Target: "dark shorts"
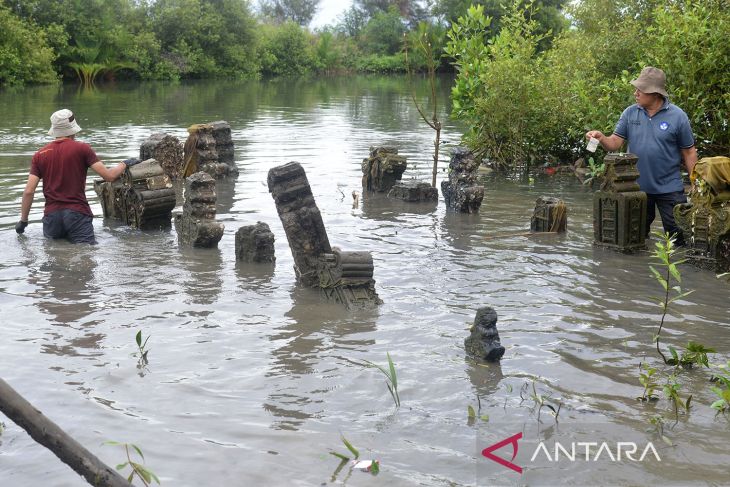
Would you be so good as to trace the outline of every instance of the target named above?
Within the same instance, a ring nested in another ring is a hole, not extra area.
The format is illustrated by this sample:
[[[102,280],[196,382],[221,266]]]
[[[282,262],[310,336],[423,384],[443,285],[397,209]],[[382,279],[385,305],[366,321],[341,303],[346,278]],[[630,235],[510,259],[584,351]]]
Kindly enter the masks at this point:
[[[93,217],[68,209],[63,209],[52,213],[43,217],[43,232],[45,237],[53,239],[66,239],[72,243],[81,243],[96,244],[92,221]]]

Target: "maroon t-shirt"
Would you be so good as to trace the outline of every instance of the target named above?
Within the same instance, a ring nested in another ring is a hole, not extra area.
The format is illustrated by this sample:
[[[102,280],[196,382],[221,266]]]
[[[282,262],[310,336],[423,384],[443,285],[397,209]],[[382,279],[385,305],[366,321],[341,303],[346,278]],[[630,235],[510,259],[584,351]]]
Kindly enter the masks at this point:
[[[46,201],[44,214],[46,215],[62,209],[70,209],[86,215],[93,216],[86,197],[85,192],[87,169],[99,160],[95,153],[88,144],[80,142],[67,138],[55,139],[33,155],[30,173],[43,180],[43,192]]]

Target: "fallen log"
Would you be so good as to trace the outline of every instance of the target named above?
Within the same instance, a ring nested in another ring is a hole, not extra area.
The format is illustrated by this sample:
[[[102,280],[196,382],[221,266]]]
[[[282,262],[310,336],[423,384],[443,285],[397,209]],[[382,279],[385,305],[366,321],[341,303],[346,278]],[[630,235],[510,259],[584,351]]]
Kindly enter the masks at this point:
[[[129,487],[131,484],[114,470],[105,464],[29,403],[6,382],[0,378],[0,409],[8,418],[21,427],[37,442],[49,449],[62,461],[86,479],[88,483],[95,486],[112,487]]]

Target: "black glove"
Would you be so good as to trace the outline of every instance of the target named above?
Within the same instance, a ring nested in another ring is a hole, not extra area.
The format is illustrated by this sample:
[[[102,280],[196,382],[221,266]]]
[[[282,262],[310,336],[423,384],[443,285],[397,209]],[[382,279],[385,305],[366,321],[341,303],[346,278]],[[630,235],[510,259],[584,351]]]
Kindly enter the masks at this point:
[[[24,233],[25,228],[29,225],[27,221],[21,221],[23,220],[19,221],[18,221],[15,227],[16,233],[20,234]]]
[[[143,162],[142,161],[136,158],[130,158],[123,161],[123,163],[128,167],[135,165],[141,162]]]

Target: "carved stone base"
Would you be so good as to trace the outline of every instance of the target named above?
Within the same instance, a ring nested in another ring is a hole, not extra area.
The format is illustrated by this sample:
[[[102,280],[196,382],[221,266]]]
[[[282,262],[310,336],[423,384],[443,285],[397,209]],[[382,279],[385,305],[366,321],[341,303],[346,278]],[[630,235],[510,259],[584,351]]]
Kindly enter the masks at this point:
[[[567,208],[563,201],[557,198],[549,197],[540,197],[536,200],[536,204],[531,221],[531,232],[565,232],[567,227]]]
[[[647,202],[647,198],[645,192],[629,192],[619,193],[599,191],[594,194],[593,209],[594,245],[628,253],[645,249]]]

